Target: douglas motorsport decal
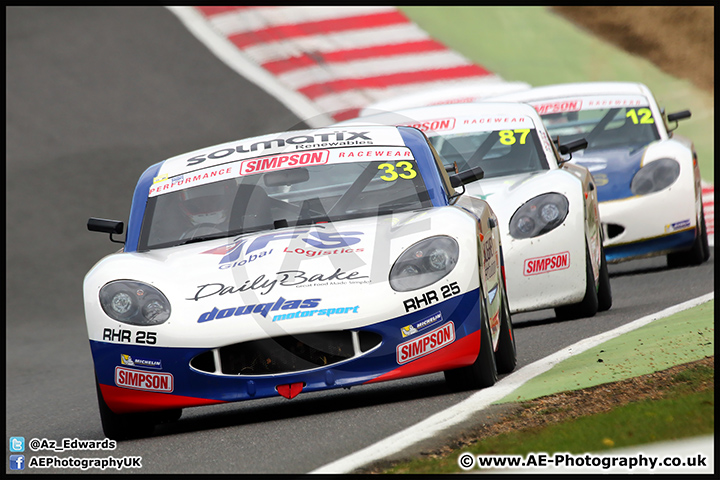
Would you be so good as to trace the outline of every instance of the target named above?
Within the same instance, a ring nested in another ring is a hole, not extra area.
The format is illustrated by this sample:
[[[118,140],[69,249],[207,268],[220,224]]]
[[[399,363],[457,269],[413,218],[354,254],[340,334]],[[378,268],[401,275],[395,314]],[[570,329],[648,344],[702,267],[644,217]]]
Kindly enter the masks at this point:
[[[527,276],[552,272],[569,268],[570,264],[570,256],[568,251],[541,257],[537,257],[525,260],[523,270],[523,274]]]
[[[434,330],[415,339],[397,346],[396,351],[396,357],[397,363],[401,365],[436,351],[455,341],[455,334],[454,323],[451,321],[446,324]]]
[[[117,366],[115,369],[115,384],[119,387],[129,388],[133,389],[166,393],[171,393],[174,389],[174,379],[172,374],[167,373],[140,371]]]
[[[267,317],[268,313],[272,311],[283,310],[306,309],[317,307],[322,300],[318,298],[299,300],[286,300],[281,297],[276,301],[261,304],[227,308],[220,310],[215,307],[211,311],[201,314],[197,321],[199,323],[236,316],[246,315],[252,313],[259,313],[262,317]]]
[[[291,310],[299,310],[295,312],[274,314],[272,320],[273,322],[297,318],[330,316],[339,314],[358,313],[359,306],[333,308],[315,309],[322,300],[318,299],[292,300],[286,300],[281,297],[275,302],[227,308],[221,310],[214,308],[209,312],[204,313],[199,317],[197,322],[201,323],[233,316],[240,316],[253,313],[257,313],[266,318],[269,312]]]

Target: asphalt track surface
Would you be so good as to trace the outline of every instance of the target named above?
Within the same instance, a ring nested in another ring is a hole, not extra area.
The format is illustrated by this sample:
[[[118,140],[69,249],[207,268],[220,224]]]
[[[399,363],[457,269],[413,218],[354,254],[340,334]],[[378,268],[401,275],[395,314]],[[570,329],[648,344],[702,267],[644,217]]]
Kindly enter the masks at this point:
[[[132,192],[139,175],[151,164],[176,154],[224,141],[303,126],[299,120],[275,100],[219,62],[165,8],[6,8],[6,230],[6,349],[6,436],[59,440],[64,438],[102,439],[82,301],[82,278],[97,260],[119,248],[102,235],[86,231],[88,216],[127,220]],[[179,423],[160,427],[152,438],[120,443],[115,451],[40,453],[60,457],[142,456],[143,473],[306,473],[376,442],[468,397],[470,393],[449,393],[440,373],[418,378],[299,396],[290,401],[278,398],[185,410]],[[663,257],[610,266],[614,308],[589,319],[558,323],[550,311],[515,315],[519,368],[551,354],[565,346],[714,290],[714,252],[709,262],[697,268],[667,269]],[[49,469],[43,472],[75,473],[80,470]]]

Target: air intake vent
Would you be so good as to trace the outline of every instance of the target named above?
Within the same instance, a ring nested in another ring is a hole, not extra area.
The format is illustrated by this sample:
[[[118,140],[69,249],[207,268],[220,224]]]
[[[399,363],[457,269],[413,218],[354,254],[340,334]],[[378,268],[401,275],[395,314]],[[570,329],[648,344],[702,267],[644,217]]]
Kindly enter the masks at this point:
[[[615,224],[605,224],[607,228],[606,233],[607,231],[607,237],[610,239],[614,238],[623,233],[625,229],[623,226]]]
[[[242,375],[246,376],[279,374],[310,370],[327,366],[362,355],[379,345],[382,340],[381,336],[372,332],[336,331],[277,337],[235,344],[208,351],[194,357],[189,364],[194,368],[209,373],[228,375]]]

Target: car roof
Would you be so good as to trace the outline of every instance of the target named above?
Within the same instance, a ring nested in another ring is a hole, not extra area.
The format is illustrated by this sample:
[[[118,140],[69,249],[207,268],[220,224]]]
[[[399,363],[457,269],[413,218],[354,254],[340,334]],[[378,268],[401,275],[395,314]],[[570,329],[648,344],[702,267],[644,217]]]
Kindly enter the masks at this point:
[[[528,104],[512,102],[492,102],[488,101],[467,103],[436,105],[404,109],[359,117],[335,124],[340,126],[351,125],[363,125],[390,124],[412,126],[416,126],[417,122],[446,118],[486,116],[518,117],[522,116],[529,117],[537,127],[543,125],[541,118],[535,109]],[[423,130],[435,130],[430,128],[417,127]]]
[[[600,95],[641,95],[650,96],[650,91],[646,86],[640,83],[634,82],[580,82],[578,83],[570,83],[549,85],[537,87],[522,91],[499,95],[487,98],[486,101],[492,102],[507,101],[523,102],[577,96]]]
[[[396,96],[376,102],[365,107],[361,110],[359,116],[365,116],[388,111],[425,106],[474,102],[484,98],[529,89],[531,85],[524,82],[486,82],[476,80],[470,83],[464,82],[458,82],[440,88],[426,89],[403,95]]]

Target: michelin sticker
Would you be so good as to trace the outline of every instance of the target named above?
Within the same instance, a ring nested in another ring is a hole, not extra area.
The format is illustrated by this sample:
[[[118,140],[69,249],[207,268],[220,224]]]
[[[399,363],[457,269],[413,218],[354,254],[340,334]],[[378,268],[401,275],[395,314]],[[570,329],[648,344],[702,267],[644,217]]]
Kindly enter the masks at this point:
[[[441,312],[438,312],[430,316],[412,324],[401,328],[401,332],[403,337],[409,336],[419,332],[421,330],[425,329],[438,322],[442,322],[443,318]]]

